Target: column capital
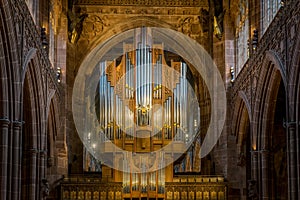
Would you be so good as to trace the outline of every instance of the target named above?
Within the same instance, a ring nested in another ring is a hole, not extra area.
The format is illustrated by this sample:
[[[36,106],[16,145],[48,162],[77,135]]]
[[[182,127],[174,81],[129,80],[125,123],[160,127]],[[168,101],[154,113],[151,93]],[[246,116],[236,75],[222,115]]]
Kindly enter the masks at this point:
[[[4,118],[0,118],[0,125],[7,126],[11,123],[9,119],[5,117]]]
[[[13,126],[21,127],[24,123],[24,121],[17,120],[13,120],[15,121],[12,121]]]
[[[266,149],[262,149],[258,151],[261,153],[268,153],[270,151]]]
[[[30,148],[32,149],[25,149],[25,152],[28,154],[32,154],[33,155],[38,153],[38,149],[34,148]]]
[[[39,152],[41,157],[47,156],[47,150],[40,150]]]
[[[284,122],[283,126],[286,128],[290,129],[291,128],[296,128],[297,125],[300,125],[300,122],[292,121],[288,121],[290,122]]]
[[[260,152],[257,150],[252,150],[250,151],[251,155],[256,155]]]

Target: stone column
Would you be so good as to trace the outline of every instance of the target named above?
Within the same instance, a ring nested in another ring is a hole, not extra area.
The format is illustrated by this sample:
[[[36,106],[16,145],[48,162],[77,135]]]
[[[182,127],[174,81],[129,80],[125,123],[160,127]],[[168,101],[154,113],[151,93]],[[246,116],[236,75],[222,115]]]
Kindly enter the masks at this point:
[[[262,186],[261,185],[262,190],[261,192],[262,194],[262,199],[269,199],[270,194],[269,191],[269,162],[269,152],[266,150],[262,150],[260,151],[261,155],[261,176],[262,182],[261,180]]]
[[[288,177],[289,189],[288,187],[289,195],[289,199],[293,200],[297,200],[298,193],[297,180],[297,162],[296,157],[297,151],[295,141],[296,143],[296,123],[294,122],[290,122],[288,125],[287,147],[287,151],[288,155],[287,154],[288,160]]]
[[[0,119],[0,173],[1,171],[0,178],[0,199],[6,200],[7,198],[7,174],[8,156],[8,130],[10,122],[8,119],[2,119],[4,118]]]
[[[21,175],[20,170],[21,170],[20,165],[21,164],[20,161],[21,158],[20,153],[22,147],[21,146],[21,136],[22,122],[20,121],[13,121],[12,125],[13,127],[13,137],[12,156],[12,161],[11,170],[12,174],[11,193],[11,199],[16,200],[20,199],[20,187],[19,189],[20,184],[19,183],[21,179]]]
[[[300,114],[299,112],[298,119],[298,125],[297,123],[295,132],[296,140],[296,157],[297,155],[296,162],[296,167],[295,165],[297,172],[296,170],[297,176],[297,182],[298,180],[297,188],[296,188],[298,192],[297,197],[300,198],[300,137],[299,133],[300,127],[300,122],[299,120]],[[300,104],[299,105],[300,107]]]
[[[36,199],[36,190],[38,190],[36,181],[37,173],[37,158],[38,150],[36,149],[30,149],[28,152],[28,158],[29,162],[28,171],[29,172],[27,176],[26,177],[27,180],[26,181],[28,192],[28,199]]]
[[[11,121],[9,128],[8,129],[8,149],[7,166],[7,195],[6,200],[12,200],[11,197],[12,187],[11,189],[12,183],[12,165],[13,153],[12,155],[13,149],[13,125]]]
[[[257,181],[258,180],[258,176],[257,172],[258,168],[258,152],[256,151],[251,151],[251,166],[252,170],[251,171],[251,175],[252,179]]]
[[[39,185],[40,191],[40,195],[39,193],[40,199],[45,199],[47,195],[44,193],[46,193],[45,188],[45,182],[44,184],[43,180],[46,180],[46,167],[45,163],[46,165],[47,151],[45,150],[41,150],[39,156],[39,177],[37,177]]]
[[[250,184],[250,182],[255,183],[253,187],[256,187],[254,188],[250,188],[252,189],[254,193],[251,195],[247,194],[253,199],[257,199],[258,193],[257,195],[258,191],[258,151],[254,150],[252,151],[251,152],[251,179],[253,179],[249,181],[248,184]],[[248,192],[250,192],[249,190]]]

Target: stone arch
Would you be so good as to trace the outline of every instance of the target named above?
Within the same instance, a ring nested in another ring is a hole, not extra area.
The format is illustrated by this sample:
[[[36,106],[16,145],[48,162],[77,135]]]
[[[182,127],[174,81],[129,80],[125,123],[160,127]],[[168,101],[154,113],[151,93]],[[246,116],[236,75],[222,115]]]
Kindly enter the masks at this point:
[[[6,55],[4,51],[5,47],[6,48],[3,43],[3,39],[0,34],[0,61],[1,65],[0,70],[0,118],[8,118],[9,112],[8,114],[9,94],[9,85],[12,85],[8,83],[12,80],[8,79],[8,67],[5,62],[5,59]]]
[[[272,126],[272,120],[274,116],[277,95],[280,83],[280,81],[285,79],[281,75],[280,69],[284,69],[280,66],[276,64],[281,63],[277,58],[272,56],[268,53],[263,63],[262,63],[260,75],[258,79],[255,98],[254,100],[255,104],[254,106],[253,121],[255,121],[253,128],[255,134],[257,134],[258,139],[258,143],[257,145],[259,150],[264,150],[268,149],[269,145],[267,138],[270,136],[265,134],[269,131]],[[278,62],[273,63],[274,60]]]
[[[284,67],[284,66],[278,55],[275,51],[270,50],[266,52],[266,59],[272,62],[273,64],[274,62],[274,67],[280,71],[281,77],[285,86],[286,87],[287,87],[286,72],[286,67]]]
[[[23,84],[24,82],[25,76],[28,69],[29,63],[36,55],[36,50],[35,48],[31,48],[27,53],[25,57],[24,62],[22,67],[22,71],[21,80]]]
[[[232,128],[233,133],[236,137],[237,151],[238,155],[241,151],[241,148],[244,142],[245,142],[245,138],[249,136],[246,135],[251,121],[251,109],[250,104],[244,92],[245,91],[240,91],[237,100],[236,100],[234,108],[232,125],[233,129]]]
[[[15,91],[15,85],[14,83],[18,81],[19,74],[18,65],[19,60],[18,59],[18,52],[16,34],[15,30],[13,13],[11,11],[11,7],[10,2],[6,2],[1,4],[0,11],[0,21],[4,24],[0,27],[0,31],[4,33],[9,33],[10,38],[3,35],[0,36],[0,59],[1,67],[0,71],[1,83],[1,95],[3,95],[0,100],[1,104],[0,109],[0,117],[6,117],[10,119],[14,118],[18,120],[17,116],[10,116],[16,113],[17,108],[14,107],[13,98],[14,94],[12,94],[12,91]]]
[[[258,192],[261,198],[268,198],[274,195],[271,191],[274,190],[274,185],[272,181],[274,172],[271,173],[271,168],[273,171],[274,167],[272,154],[273,150],[273,143],[274,125],[275,114],[280,83],[283,82],[284,86],[285,77],[282,77],[283,71],[282,65],[277,65],[283,62],[269,52],[265,57],[265,59],[261,65],[261,66],[257,83],[256,93],[254,99],[255,104],[254,106],[252,134],[257,135],[257,148],[255,152],[259,153],[258,160],[259,165],[251,167],[258,170],[257,173],[258,188]]]
[[[22,148],[24,153],[22,163],[22,199],[27,199],[28,197],[31,199],[42,199],[41,192],[35,192],[41,190],[41,180],[45,175],[46,142],[46,133],[45,120],[46,122],[45,113],[45,92],[46,90],[44,84],[43,75],[41,70],[39,66],[38,57],[33,57],[25,68],[26,69],[24,79],[23,96],[23,112],[24,122],[25,122],[22,135],[23,139],[23,146]]]
[[[1,190],[0,199],[18,199],[20,188],[20,172],[19,168],[20,162],[20,135],[22,127],[22,120],[20,116],[21,111],[20,106],[20,79],[19,52],[17,41],[14,19],[14,14],[12,11],[12,2],[8,1],[3,1],[0,6],[0,22],[1,20],[0,32],[5,34],[0,34],[0,103],[0,131],[1,137],[0,144],[1,148],[0,163],[1,161],[0,168],[2,169],[0,173],[0,182]]]
[[[295,38],[294,52],[291,56],[291,62],[290,69],[288,75],[289,76],[288,80],[290,81],[288,84],[288,110],[287,128],[289,136],[289,158],[288,162],[289,168],[289,191],[291,198],[297,198],[299,195],[300,187],[299,180],[295,179],[295,177],[299,177],[300,171],[300,154],[298,150],[299,148],[299,144],[300,138],[299,134],[300,128],[300,58],[299,60],[300,52],[300,38],[299,34],[295,34]],[[300,30],[300,23],[294,26],[296,30]]]
[[[288,74],[288,80],[292,80],[288,84],[289,101],[293,104],[291,105],[293,109],[288,111],[289,116],[290,120],[295,121],[295,120],[300,121],[300,104],[299,106],[300,98],[300,91],[299,87],[300,83],[300,58],[299,60],[300,52],[300,35],[296,33],[295,38],[294,52],[292,55],[291,62],[291,67]],[[300,30],[300,22],[297,26],[296,30]]]
[[[63,177],[56,173],[66,168],[67,162],[63,163],[63,160],[66,160],[66,155],[65,148],[64,137],[61,130],[61,126],[60,115],[61,115],[59,103],[59,97],[57,93],[52,93],[53,95],[49,101],[49,106],[47,114],[47,122],[46,126],[47,132],[47,158],[46,162],[47,174],[46,172],[45,177],[50,187],[49,190],[49,195],[46,199],[55,199],[57,196],[57,189],[60,179]],[[68,172],[59,172],[66,174]]]
[[[48,151],[48,154],[50,159],[53,159],[55,154],[55,144],[56,138],[59,132],[60,125],[58,119],[59,121],[59,110],[57,106],[55,98],[53,98],[50,103],[49,106],[48,118],[47,123],[48,135],[47,133],[48,141],[47,147]],[[50,164],[51,166],[51,163],[47,163]]]
[[[172,44],[172,51],[177,52],[181,52],[180,56],[192,62],[199,63],[199,66],[207,66],[210,64],[210,60],[205,58],[210,58],[208,54],[203,47],[197,45],[196,41],[186,39],[187,36],[181,33],[179,35],[178,31],[174,31],[170,29],[155,29],[156,33],[165,44]],[[84,60],[81,64],[80,70],[78,74],[79,79],[75,80],[73,94],[74,96],[74,91],[78,92],[79,96],[76,95],[77,101],[83,93],[85,85],[79,85],[78,83],[84,79],[82,75],[84,74],[90,76],[90,80],[93,81],[87,84],[95,86],[94,85],[96,78],[94,79],[96,73],[93,72],[93,67],[99,63],[99,59],[101,55],[105,55],[106,51],[105,49],[108,49],[121,41],[125,38],[131,35],[134,30],[131,30],[131,32],[123,32],[123,36],[122,34],[117,35],[110,41],[97,46],[86,56]],[[209,72],[215,74],[212,76],[205,73],[208,72],[200,67],[198,69],[204,80],[207,84],[208,89],[213,91],[213,88],[218,90],[218,101],[216,96],[212,96],[212,107],[217,106],[225,110],[220,111],[221,114],[219,116],[223,117],[226,112],[226,108],[225,104],[223,104],[226,98],[223,92],[224,83],[218,80],[219,77],[218,68],[210,67],[216,71]],[[223,128],[223,124],[224,120],[222,119],[217,120],[217,115],[214,115],[214,117],[211,117],[211,122],[208,129],[208,133],[214,129],[215,137],[205,137],[201,147],[206,150],[201,151],[201,155],[202,157],[206,156],[212,147],[212,143],[216,143],[220,135],[216,135],[221,133],[221,129]],[[221,124],[214,126],[213,124],[217,121]],[[198,56],[199,51],[204,55]],[[216,85],[219,84],[218,86],[214,87],[212,85],[212,83]],[[175,33],[171,39],[170,34],[172,34]],[[94,90],[91,86],[89,89]],[[214,83],[211,81],[215,79]],[[181,46],[180,44],[186,44]],[[73,105],[77,105],[74,102]],[[191,64],[198,65],[193,63]],[[73,112],[74,115],[74,109]]]
[[[251,106],[247,96],[243,90],[241,90],[233,103],[234,107],[231,124],[232,130],[231,134],[235,136],[234,137],[235,141],[232,141],[232,147],[231,148],[233,153],[232,157],[235,161],[234,166],[234,171],[239,173],[239,183],[234,186],[232,186],[242,194],[244,189],[247,188],[247,181],[252,177],[251,168],[251,157],[250,152],[253,147],[252,143],[256,144],[252,140],[253,136],[252,136],[250,131],[251,113]]]

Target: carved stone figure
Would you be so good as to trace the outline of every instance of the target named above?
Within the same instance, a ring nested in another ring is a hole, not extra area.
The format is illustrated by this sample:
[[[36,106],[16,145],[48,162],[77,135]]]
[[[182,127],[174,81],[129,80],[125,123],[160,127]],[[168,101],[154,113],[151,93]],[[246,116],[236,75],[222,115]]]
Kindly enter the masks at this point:
[[[253,199],[257,199],[257,195],[256,182],[255,180],[249,180],[248,183],[248,197],[249,197]]]
[[[71,12],[69,9],[68,13],[69,25],[68,37],[69,41],[73,44],[77,43],[77,42],[79,39],[80,35],[82,31],[82,26],[84,19],[89,15],[85,14],[77,14],[80,13],[80,9],[79,12]]]
[[[49,196],[50,190],[49,184],[48,180],[44,178],[43,180],[42,178],[42,186],[41,184],[42,195],[44,198],[48,196]]]
[[[198,15],[199,22],[201,26],[203,32],[208,32],[209,22],[209,12],[205,9],[201,8],[200,13],[199,17]]]

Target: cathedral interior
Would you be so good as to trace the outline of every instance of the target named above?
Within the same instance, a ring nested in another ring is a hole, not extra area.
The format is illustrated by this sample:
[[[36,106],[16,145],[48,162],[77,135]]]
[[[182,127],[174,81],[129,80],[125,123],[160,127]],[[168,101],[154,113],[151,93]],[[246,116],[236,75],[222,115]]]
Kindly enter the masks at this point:
[[[300,33],[300,0],[63,0],[0,0],[0,183],[1,187],[0,200],[182,200],[286,200],[300,200]]]

